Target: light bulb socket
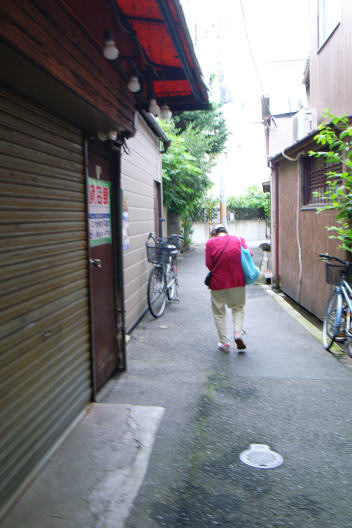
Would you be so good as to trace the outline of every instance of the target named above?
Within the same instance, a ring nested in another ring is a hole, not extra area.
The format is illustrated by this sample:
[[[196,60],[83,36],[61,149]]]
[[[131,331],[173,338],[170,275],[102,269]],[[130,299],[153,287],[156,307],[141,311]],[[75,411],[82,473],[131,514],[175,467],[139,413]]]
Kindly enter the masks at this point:
[[[109,41],[114,40],[114,38],[113,34],[111,30],[105,30],[104,35],[104,41]]]

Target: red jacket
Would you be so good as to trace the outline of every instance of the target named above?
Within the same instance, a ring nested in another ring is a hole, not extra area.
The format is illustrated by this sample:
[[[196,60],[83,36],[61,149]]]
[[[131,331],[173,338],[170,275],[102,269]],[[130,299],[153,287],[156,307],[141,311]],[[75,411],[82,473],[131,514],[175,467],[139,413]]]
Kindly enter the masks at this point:
[[[246,241],[241,237],[232,236],[228,234],[224,236],[218,236],[207,241],[206,248],[206,266],[212,271],[212,275],[210,285],[210,289],[214,290],[218,290],[237,287],[243,287],[245,284],[241,264],[241,244],[247,249]],[[221,252],[227,242],[228,243],[221,255]]]

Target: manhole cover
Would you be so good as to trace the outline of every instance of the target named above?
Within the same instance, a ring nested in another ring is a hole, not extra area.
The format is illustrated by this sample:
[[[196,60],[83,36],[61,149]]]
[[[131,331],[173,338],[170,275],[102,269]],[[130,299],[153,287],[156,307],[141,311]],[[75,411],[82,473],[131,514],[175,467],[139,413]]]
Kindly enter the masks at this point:
[[[270,446],[263,444],[250,444],[250,448],[242,452],[239,456],[240,460],[247,465],[256,468],[265,469],[269,469],[274,468],[280,466],[283,462],[282,456],[275,452],[270,450]]]

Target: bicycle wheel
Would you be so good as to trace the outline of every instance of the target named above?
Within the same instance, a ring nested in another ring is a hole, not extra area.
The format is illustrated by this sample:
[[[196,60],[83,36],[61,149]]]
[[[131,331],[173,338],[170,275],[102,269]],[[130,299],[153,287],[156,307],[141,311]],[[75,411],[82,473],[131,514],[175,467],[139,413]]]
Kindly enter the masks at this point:
[[[348,315],[348,308],[347,304],[345,300],[343,300],[341,319],[339,327],[339,330],[336,336],[335,341],[341,343],[345,343],[347,339],[345,331],[348,330],[349,325],[347,319]]]
[[[174,301],[178,302],[179,300],[179,286],[176,263],[171,265],[170,271],[168,275],[168,281],[167,296],[169,301]]]
[[[323,337],[324,349],[329,350],[336,339],[338,335],[341,331],[342,311],[343,305],[343,298],[342,294],[335,291],[331,296],[329,301],[327,307],[323,322]]]
[[[164,313],[166,304],[166,281],[165,274],[162,268],[158,267],[154,267],[151,272],[148,280],[147,297],[149,310],[154,318],[158,318]]]
[[[352,357],[352,340],[350,339],[348,339],[347,342],[346,346],[345,344],[345,349],[344,349],[347,354],[351,359]]]

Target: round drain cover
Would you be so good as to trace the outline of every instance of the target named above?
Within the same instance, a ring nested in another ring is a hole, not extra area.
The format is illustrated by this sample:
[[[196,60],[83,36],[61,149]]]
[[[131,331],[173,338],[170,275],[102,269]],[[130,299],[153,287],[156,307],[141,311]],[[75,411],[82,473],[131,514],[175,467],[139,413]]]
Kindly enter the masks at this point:
[[[263,444],[250,444],[250,448],[242,452],[239,456],[240,460],[247,465],[256,468],[265,469],[269,469],[274,468],[280,466],[283,462],[282,456],[275,452],[270,450],[270,446]]]

